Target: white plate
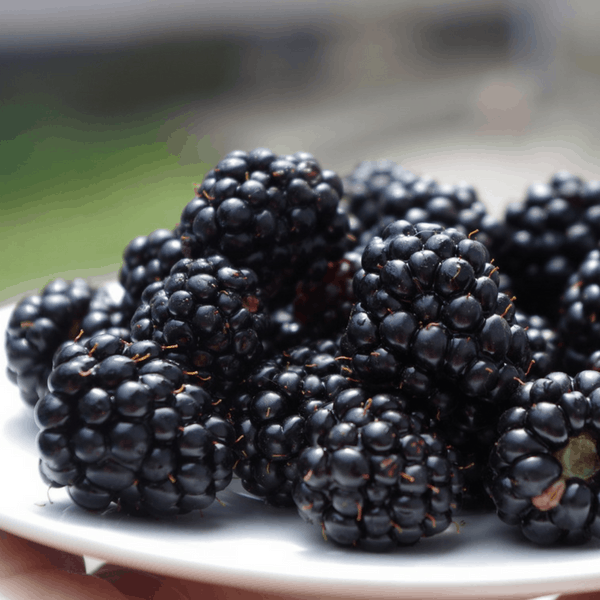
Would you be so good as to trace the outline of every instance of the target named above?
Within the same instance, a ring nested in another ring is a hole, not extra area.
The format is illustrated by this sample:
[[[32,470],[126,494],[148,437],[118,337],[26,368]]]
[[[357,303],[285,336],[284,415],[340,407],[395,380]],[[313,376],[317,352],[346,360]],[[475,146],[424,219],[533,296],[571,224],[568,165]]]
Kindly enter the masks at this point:
[[[219,494],[223,505],[217,502],[203,512],[163,521],[134,518],[111,510],[103,514],[91,514],[73,505],[64,490],[47,490],[38,475],[35,442],[36,429],[31,412],[21,401],[16,388],[5,378],[6,357],[3,349],[0,353],[0,389],[2,401],[0,416],[0,447],[2,492],[0,496],[0,528],[44,544],[75,553],[89,555],[126,566],[193,579],[276,593],[318,597],[331,596],[365,599],[499,597],[525,598],[562,592],[600,589],[600,539],[581,547],[541,549],[524,542],[518,533],[491,514],[459,516],[459,532],[454,525],[441,535],[423,540],[414,547],[401,548],[389,554],[372,554],[338,547],[324,541],[318,528],[304,524],[293,510],[276,510],[257,500],[229,490]],[[0,329],[4,332],[11,307],[0,309]]]

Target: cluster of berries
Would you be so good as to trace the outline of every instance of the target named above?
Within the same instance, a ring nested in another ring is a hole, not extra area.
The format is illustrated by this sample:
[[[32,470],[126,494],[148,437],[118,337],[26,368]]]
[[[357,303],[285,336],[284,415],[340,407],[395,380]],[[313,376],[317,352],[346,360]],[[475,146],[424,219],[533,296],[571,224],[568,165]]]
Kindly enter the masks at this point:
[[[438,534],[450,526],[461,507],[495,508],[499,517],[538,544],[600,537],[600,296],[600,185],[559,171],[547,185],[531,185],[523,203],[509,204],[503,220],[492,218],[470,184],[442,185],[389,161],[363,162],[344,180],[304,152],[283,156],[262,148],[230,153],[207,174],[175,226],[133,239],[125,249],[118,282],[93,291],[83,280],[50,282],[40,294],[24,298],[12,311],[5,337],[9,375],[35,413],[40,474],[48,486],[65,487],[77,506],[101,512],[114,503],[125,512],[162,518],[208,507],[235,476],[247,491],[274,506],[295,506],[302,518],[321,527],[326,540],[379,551]]]

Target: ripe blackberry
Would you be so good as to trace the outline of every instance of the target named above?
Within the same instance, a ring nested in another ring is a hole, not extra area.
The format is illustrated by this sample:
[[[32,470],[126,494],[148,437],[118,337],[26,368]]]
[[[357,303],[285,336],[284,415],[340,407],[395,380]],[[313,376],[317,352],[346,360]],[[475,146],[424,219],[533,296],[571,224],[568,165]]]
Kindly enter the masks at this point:
[[[600,436],[600,424],[597,417],[600,404],[600,373],[593,371],[583,371],[572,378],[563,372],[555,372],[520,387],[513,399],[515,406],[503,414],[500,420],[498,438],[491,453],[489,491],[495,503],[499,517],[508,524],[518,526],[528,539],[540,545],[547,545],[560,541],[585,541],[592,536],[600,537],[600,458],[598,448]]]
[[[235,472],[240,478],[244,488],[253,494],[264,498],[270,504],[279,506],[294,505],[291,496],[292,487],[297,477],[296,468],[297,456],[306,445],[305,426],[306,419],[318,409],[330,401],[328,396],[334,390],[350,385],[341,374],[341,366],[335,359],[337,347],[333,341],[315,342],[309,346],[299,346],[279,354],[276,358],[262,362],[249,376],[231,402],[231,419],[236,429],[236,441],[234,446],[237,456]]]
[[[119,281],[131,296],[134,301],[138,302],[144,289],[153,282],[161,280],[168,275],[172,266],[183,257],[179,229],[175,227],[173,231],[166,229],[158,229],[146,236],[139,236],[130,241],[123,253],[123,260],[119,274]]]
[[[569,278],[591,250],[595,249],[600,239],[600,181],[585,181],[567,172],[556,172],[547,184],[534,184],[529,187],[523,201],[509,204],[506,210],[505,219],[508,230],[504,246],[494,255],[502,269],[512,277],[520,308],[530,314],[541,314],[556,323],[559,301]]]
[[[356,215],[363,228],[361,239],[364,246],[373,235],[380,235],[385,226],[396,220],[403,219],[415,224],[421,222],[437,223],[446,227],[453,227],[467,234],[472,234],[490,250],[493,255],[501,237],[503,229],[500,222],[488,214],[484,205],[478,198],[474,187],[464,182],[454,185],[440,184],[430,177],[420,177],[390,160],[362,161],[344,181],[345,194],[344,199],[350,213]]]
[[[324,538],[342,545],[355,545],[372,550],[387,550],[398,545],[411,545],[426,537],[441,533],[449,526],[459,505],[463,486],[457,455],[438,434],[423,427],[424,415],[407,413],[407,400],[393,393],[369,394],[363,387],[347,387],[334,391],[331,402],[313,413],[307,422],[307,431],[311,444],[301,453],[297,463],[298,479],[293,491],[293,497],[300,515],[309,522],[322,526]]]
[[[114,501],[127,511],[161,517],[202,509],[211,504],[217,492],[225,488],[231,480],[234,457],[232,446],[234,438],[233,427],[218,414],[218,405],[211,394],[199,384],[181,362],[173,363],[158,342],[146,341],[131,344],[109,334],[98,334],[82,344],[77,342],[62,347],[48,381],[50,392],[36,405],[35,417],[40,430],[37,439],[41,475],[45,482],[54,487],[68,487],[69,494],[75,503],[88,510],[102,511]]]
[[[539,315],[530,315],[518,308],[515,312],[515,322],[526,332],[530,347],[532,363],[527,373],[527,380],[537,379],[562,368],[562,344],[557,329],[549,319]],[[514,294],[514,287],[512,278],[501,272],[498,290],[519,303]]]
[[[9,378],[18,386],[22,399],[31,407],[47,392],[46,383],[51,367],[52,355],[64,340],[72,339],[79,333],[82,319],[86,313],[92,297],[92,290],[82,278],[68,282],[63,279],[57,279],[48,283],[39,294],[25,297],[16,305],[11,314],[5,336],[5,347],[7,358],[7,367]]]
[[[413,225],[406,221],[397,221],[390,225],[367,245],[362,257],[362,268],[354,277],[354,291],[357,299],[341,342],[341,352],[350,359],[355,378],[369,385],[400,390],[415,403],[417,408],[436,420],[450,443],[466,453],[473,453],[479,462],[486,456],[495,436],[495,424],[508,399],[524,377],[531,361],[527,335],[514,321],[515,308],[509,296],[498,292],[499,272],[488,260],[489,254],[484,245],[469,238],[459,231],[425,223]]]
[[[267,330],[267,318],[257,285],[257,276],[249,269],[234,268],[230,261],[219,255],[212,255],[197,260],[183,259],[174,265],[168,277],[149,286],[142,295],[142,300],[131,321],[131,337],[133,341],[153,340],[186,357],[200,377],[211,381],[212,390],[219,394],[227,394],[233,390],[262,356],[264,334]]]
[[[532,363],[527,375],[528,380],[538,379],[548,374],[557,370],[561,364],[561,349],[558,331],[553,327],[548,319],[538,315],[528,315],[518,309],[515,313],[515,323],[526,332],[531,354]]]
[[[564,348],[563,361],[563,367],[569,374],[574,374],[584,369],[593,367],[595,362],[591,355],[600,348],[600,251],[596,249],[589,252],[576,271],[570,277],[565,291],[560,302],[560,315],[558,323],[558,331]]]
[[[116,282],[110,282],[95,290],[86,313],[81,321],[80,328],[85,338],[101,332],[110,332],[124,339],[129,342],[130,322],[136,306],[134,300],[121,284]]]
[[[348,247],[349,219],[338,204],[343,191],[341,181],[334,172],[322,169],[311,153],[299,152],[293,155],[277,156],[267,149],[258,148],[250,152],[236,151],[229,154],[207,173],[197,192],[197,197],[184,208],[181,217],[181,238],[184,255],[189,258],[199,258],[211,253],[219,253],[230,259],[235,266],[254,269],[268,298],[283,295],[288,302],[295,283],[302,278],[322,279],[329,261],[339,259]]]
[[[397,184],[406,190],[419,180],[418,176],[391,160],[378,160],[376,161],[362,161],[355,168],[343,181],[344,191],[343,201],[347,206],[348,211],[357,218],[363,231],[368,230],[379,224],[384,213],[383,207],[379,197],[390,184]]]

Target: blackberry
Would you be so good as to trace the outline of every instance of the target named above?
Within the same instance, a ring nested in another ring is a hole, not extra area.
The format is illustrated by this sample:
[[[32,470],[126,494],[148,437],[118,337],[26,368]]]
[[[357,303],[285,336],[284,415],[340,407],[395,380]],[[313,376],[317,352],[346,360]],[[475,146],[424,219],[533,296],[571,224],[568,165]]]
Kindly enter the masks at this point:
[[[458,456],[437,432],[425,430],[423,414],[408,413],[408,401],[394,392],[371,394],[364,388],[353,386],[340,389],[333,393],[331,402],[314,412],[307,422],[310,445],[302,451],[297,463],[298,479],[293,491],[293,497],[301,517],[322,527],[324,538],[345,546],[351,545],[378,551],[414,544],[424,537],[441,533],[452,523],[453,515],[458,509],[463,488]]]
[[[450,443],[466,453],[472,453],[478,463],[482,463],[493,442],[497,419],[532,362],[526,333],[514,320],[515,308],[510,297],[498,291],[498,269],[488,262],[489,254],[484,245],[469,238],[459,231],[428,223],[413,225],[406,221],[397,221],[390,225],[367,245],[362,257],[362,268],[354,277],[354,291],[357,299],[341,342],[341,351],[351,362],[352,376],[368,385],[402,390],[418,410],[425,412],[436,421]]]
[[[471,185],[464,182],[454,185],[440,184],[430,177],[420,177],[390,160],[362,161],[344,181],[345,201],[349,212],[357,216],[363,230],[361,238],[363,246],[374,235],[380,235],[382,230],[391,222],[401,219],[413,223],[428,222],[458,229],[464,233],[475,235],[477,240],[485,244],[493,255],[502,236],[503,230],[501,223],[488,214],[484,204],[478,199],[476,191]]]
[[[135,302],[139,301],[145,288],[153,282],[161,280],[168,275],[172,266],[183,257],[179,229],[175,227],[173,231],[166,229],[158,229],[146,236],[139,236],[130,241],[123,253],[123,261],[119,273],[119,281]]]
[[[537,379],[557,370],[562,363],[561,354],[562,356],[561,344],[558,332],[551,324],[549,320],[544,317],[537,315],[528,315],[518,309],[515,313],[515,323],[526,332],[532,359],[531,367],[527,373],[527,380]]]
[[[526,374],[528,380],[537,379],[562,368],[563,345],[556,327],[549,319],[540,315],[530,315],[518,308],[515,312],[515,322],[526,332],[531,353],[531,365]],[[510,297],[515,301],[513,280],[507,275],[501,272],[498,287],[499,291]]]
[[[600,403],[600,373],[593,371],[583,371],[573,377],[561,372],[555,372],[520,387],[513,399],[514,407],[506,411],[500,419],[498,437],[490,457],[490,470],[489,491],[496,505],[498,515],[504,522],[518,527],[529,540],[540,545],[548,545],[559,541],[582,542],[593,536],[600,537],[600,458],[598,450],[600,427],[597,416]]]
[[[198,376],[210,381],[215,394],[227,394],[233,390],[262,356],[264,350],[263,341],[268,322],[257,284],[257,277],[251,269],[234,268],[230,261],[219,255],[211,255],[197,260],[182,259],[174,265],[168,277],[149,286],[142,295],[142,301],[131,320],[131,336],[133,341],[153,340],[181,355],[192,365]]]
[[[129,342],[130,321],[135,310],[136,304],[131,296],[120,283],[110,282],[95,290],[86,313],[82,319],[80,325],[82,336],[88,337],[101,332],[111,332]]]
[[[508,230],[505,244],[494,255],[502,269],[512,277],[520,308],[530,314],[539,314],[548,318],[554,323],[557,319],[559,300],[570,276],[578,267],[589,252],[595,249],[600,239],[600,181],[587,181],[563,171],[554,174],[547,184],[538,183],[530,186],[523,201],[508,204],[504,218]]]
[[[379,160],[375,161],[363,161],[343,180],[344,192],[343,202],[347,205],[348,212],[356,216],[363,231],[368,230],[379,224],[384,213],[383,205],[380,201],[381,195],[389,185],[396,184],[406,191],[419,180],[418,176],[391,160]],[[405,210],[410,202],[407,200]]]
[[[320,280],[324,274],[329,261],[340,259],[348,246],[349,218],[338,204],[343,191],[341,181],[333,171],[323,170],[311,154],[300,152],[293,155],[277,156],[267,149],[258,148],[250,152],[235,151],[229,154],[207,173],[197,192],[197,197],[184,208],[181,217],[181,238],[184,255],[189,258],[200,258],[210,253],[218,253],[228,257],[236,267],[251,268],[256,272],[267,297],[277,298],[280,306],[291,300],[290,294],[296,282],[304,278]]]
[[[21,397],[28,405],[33,406],[47,392],[46,383],[51,368],[52,355],[63,341],[74,338],[80,331],[82,321],[92,298],[92,290],[82,278],[68,282],[63,279],[57,279],[48,283],[40,293],[23,298],[12,311],[5,335],[5,346],[9,379],[18,385]]]
[[[306,419],[318,409],[330,401],[328,396],[332,391],[350,385],[341,374],[341,366],[335,359],[337,347],[333,341],[322,341],[306,346],[299,346],[279,354],[276,358],[262,362],[250,375],[232,401],[231,419],[236,429],[236,442],[234,447],[237,455],[235,473],[240,477],[243,487],[252,494],[262,497],[270,504],[279,506],[294,505],[291,496],[292,487],[296,479],[296,459],[301,450],[306,447],[305,426]]]
[[[114,501],[125,511],[159,517],[184,513],[210,505],[218,492],[232,480],[234,428],[218,413],[218,402],[185,368],[181,362],[172,362],[158,343],[150,341],[127,343],[111,334],[98,334],[82,344],[77,341],[62,347],[48,381],[50,392],[36,405],[35,418],[40,431],[37,440],[42,478],[50,486],[68,488],[69,495],[76,504],[88,510],[103,511]]]
[[[558,324],[558,331],[564,348],[563,361],[563,369],[572,375],[584,369],[593,367],[594,361],[592,354],[600,349],[600,251],[596,249],[589,252],[576,271],[570,277],[565,291],[560,300],[560,314]]]

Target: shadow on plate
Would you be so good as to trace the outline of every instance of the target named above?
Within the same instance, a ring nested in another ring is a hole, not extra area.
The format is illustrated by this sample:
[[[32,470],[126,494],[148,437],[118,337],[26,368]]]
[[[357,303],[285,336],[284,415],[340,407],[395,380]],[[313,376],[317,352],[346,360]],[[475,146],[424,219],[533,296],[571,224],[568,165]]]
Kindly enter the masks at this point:
[[[242,533],[246,530],[257,528],[268,518],[273,527],[281,527],[289,530],[302,522],[293,508],[274,508],[267,505],[262,501],[248,497],[226,490],[218,494],[218,499],[205,510],[161,519],[128,514],[120,510],[116,503],[101,513],[87,511],[72,503],[65,488],[50,490],[48,501],[39,503],[37,507],[43,511],[42,516],[51,520],[60,520],[76,526],[92,526],[96,528],[109,528],[113,531],[116,525],[122,531],[142,533],[149,528],[154,532],[166,531],[192,535],[196,535],[200,532],[216,531],[223,528],[235,528]]]

